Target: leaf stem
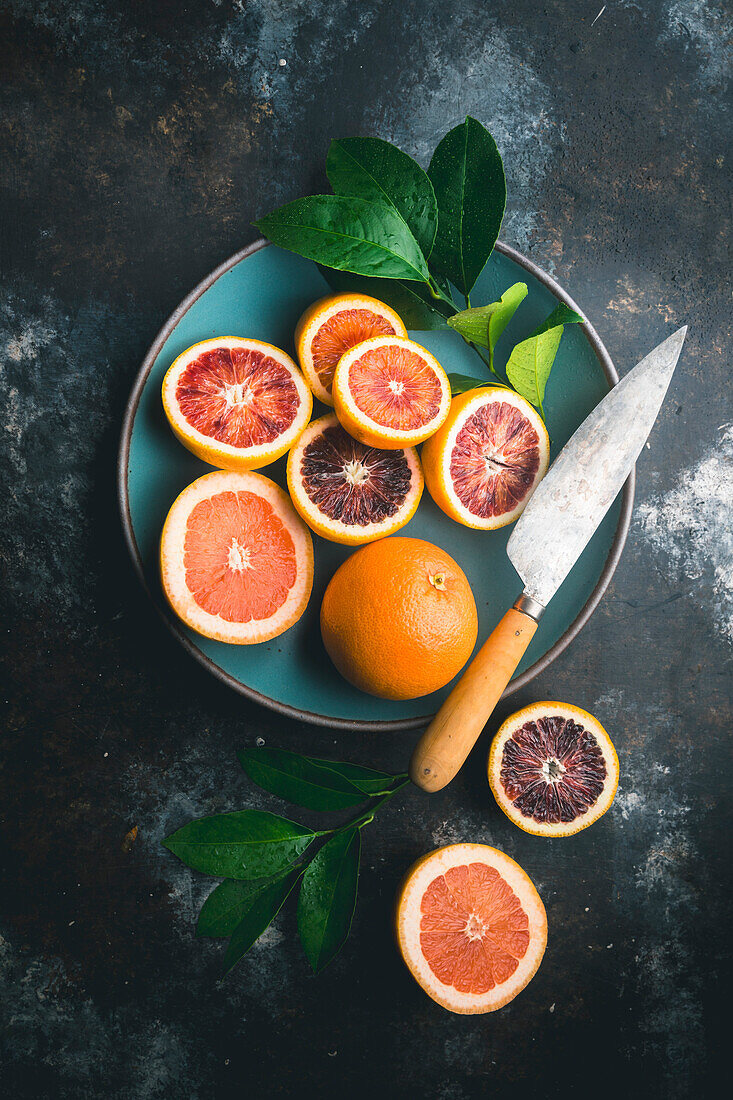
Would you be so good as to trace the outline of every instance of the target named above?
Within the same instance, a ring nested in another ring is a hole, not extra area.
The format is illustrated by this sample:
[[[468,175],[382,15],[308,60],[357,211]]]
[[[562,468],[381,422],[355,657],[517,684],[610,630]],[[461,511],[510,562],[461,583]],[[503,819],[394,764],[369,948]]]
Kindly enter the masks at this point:
[[[490,361],[485,356],[478,345],[464,338],[467,344],[474,350],[493,377],[491,383],[504,388],[511,388],[497,373]]]

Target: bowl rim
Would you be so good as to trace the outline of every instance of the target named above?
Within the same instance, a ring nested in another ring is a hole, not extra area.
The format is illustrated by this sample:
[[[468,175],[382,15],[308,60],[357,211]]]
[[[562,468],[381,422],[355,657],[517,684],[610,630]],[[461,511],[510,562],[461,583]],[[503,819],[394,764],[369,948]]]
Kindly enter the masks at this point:
[[[243,260],[270,244],[266,239],[260,238],[231,256],[207,275],[180,303],[161,328],[151,345],[137,373],[126,406],[121,429],[117,463],[117,495],[124,540],[140,583],[170,631],[187,652],[215,677],[249,699],[277,713],[314,725],[357,732],[397,732],[420,728],[431,721],[433,714],[403,719],[383,720],[345,719],[318,714],[276,700],[244,684],[219,666],[191,641],[148,585],[131,518],[128,488],[128,464],[133,427],[141,396],[151,370],[165,343],[189,309],[216,281]],[[501,702],[523,688],[548,667],[573,641],[593,614],[605,592],[620,560],[629,530],[635,494],[635,467],[623,486],[621,509],[613,541],[603,569],[588,599],[574,620],[546,653],[508,685],[501,696]],[[511,259],[533,276],[560,301],[585,316],[573,299],[549,274],[517,250],[498,240],[495,246],[496,251]],[[618,383],[619,377],[611,358],[593,325],[586,319],[583,329],[611,387]]]

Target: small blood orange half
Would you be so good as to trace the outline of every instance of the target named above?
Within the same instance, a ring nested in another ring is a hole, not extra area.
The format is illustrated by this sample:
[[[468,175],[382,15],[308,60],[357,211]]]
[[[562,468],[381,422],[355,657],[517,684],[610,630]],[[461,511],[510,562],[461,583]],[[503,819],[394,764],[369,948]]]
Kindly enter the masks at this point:
[[[451,518],[469,527],[486,530],[496,529],[513,522],[522,512],[536,486],[547,471],[549,460],[549,438],[542,420],[530,404],[516,393],[502,387],[482,387],[453,398],[448,418],[440,429],[423,447],[422,458],[427,487],[436,504]]]
[[[384,336],[365,341],[345,353],[339,361],[334,378],[333,395],[338,418],[350,434],[369,446],[392,448],[417,445],[436,432],[448,415],[450,407],[450,387],[446,374],[436,359],[420,345],[406,338]]]
[[[326,405],[333,406],[332,386],[334,373],[339,360],[346,351],[365,340],[382,335],[407,336],[407,331],[398,314],[388,306],[373,297],[363,294],[343,293],[322,298],[311,305],[301,317],[295,331],[295,342],[301,367],[314,395]]]
[[[287,472],[289,490],[296,509],[311,529],[326,539],[343,544],[357,545],[367,543],[393,533],[406,525],[415,513],[423,490],[423,476],[417,452],[412,448],[385,450],[368,447],[349,436],[334,414],[329,414],[310,423],[289,453]]]
[[[313,555],[311,534],[295,512],[286,493],[271,480],[257,473],[214,472],[198,478],[177,497],[169,512],[163,528],[160,551],[162,585],[170,606],[189,628],[209,638],[235,644],[254,644],[276,637],[293,625],[303,614],[311,592],[313,577]]]
[[[526,832],[544,836],[568,836],[588,827],[607,811],[615,796],[619,775],[618,757],[608,734],[594,717],[580,708],[563,703],[543,701],[524,708],[507,719],[496,734],[489,753],[488,774],[491,789],[500,807],[513,822]]]
[[[172,430],[183,445],[204,461],[219,468],[241,471],[260,468],[282,456],[300,435],[312,413],[312,397],[303,377],[290,357],[270,344],[248,339],[228,337],[204,341],[193,346],[179,356],[166,373],[162,389],[163,405]]]
[[[419,859],[407,873],[398,896],[395,915],[397,940],[402,957],[416,981],[435,1002],[456,1013],[487,1013],[502,1007],[524,989],[538,969],[546,948],[547,922],[544,906],[530,878],[516,862],[496,849],[487,845],[464,843],[440,848]]]

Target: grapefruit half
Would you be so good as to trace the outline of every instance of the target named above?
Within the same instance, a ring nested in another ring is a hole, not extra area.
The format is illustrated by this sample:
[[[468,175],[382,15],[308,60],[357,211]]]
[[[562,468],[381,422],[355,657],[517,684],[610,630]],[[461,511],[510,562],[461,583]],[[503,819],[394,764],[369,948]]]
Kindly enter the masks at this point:
[[[518,864],[495,848],[486,845],[465,843],[440,848],[419,859],[408,871],[398,895],[396,909],[396,934],[401,955],[416,981],[435,1002],[456,1013],[486,1013],[502,1007],[524,989],[538,969],[546,947],[547,923],[544,906],[531,880]]]
[[[174,612],[193,630],[209,638],[238,645],[263,642],[282,634],[301,617],[307,604],[313,583],[313,553],[310,533],[297,514],[284,490],[261,474],[216,471],[198,478],[177,497],[168,514],[161,537],[160,559],[163,590]]]
[[[333,393],[335,408],[340,421],[352,436],[369,446],[395,448],[415,445],[425,440],[438,429],[448,415],[450,407],[450,386],[444,370],[438,362],[425,348],[407,338],[384,336],[365,341],[345,353],[340,359],[334,376]]]
[[[220,468],[240,471],[260,468],[282,456],[296,440],[309,420],[312,409],[312,395],[295,363],[281,350],[269,344],[249,339],[227,337],[204,341],[189,348],[176,359],[165,375],[162,391],[164,409],[172,430],[182,444],[205,462]]]
[[[513,822],[526,832],[544,836],[568,836],[588,827],[606,812],[614,798],[619,780],[619,763],[615,749],[606,731],[591,714],[575,706],[557,702],[543,701],[524,708],[507,719],[496,734],[489,753],[488,774],[491,789],[500,807]]]
[[[448,416],[441,428],[423,447],[422,460],[427,487],[436,504],[450,517],[466,526],[484,530],[496,529],[511,523],[521,514],[536,486],[547,471],[550,451],[549,438],[543,422],[536,410],[518,394],[502,387],[480,387],[453,398]]]
[[[326,539],[342,544],[361,545],[382,538],[404,527],[415,513],[423,490],[423,477],[419,459],[414,449],[386,450],[366,446],[349,435],[333,413],[311,422],[289,453],[287,471],[289,492],[296,509],[311,529]]]
[[[339,360],[344,353],[357,344],[371,338],[383,335],[407,336],[407,331],[399,315],[387,305],[366,294],[341,293],[325,297],[313,303],[302,315],[295,330],[295,342],[300,365],[314,395],[326,405],[333,406],[332,386],[334,373]]]

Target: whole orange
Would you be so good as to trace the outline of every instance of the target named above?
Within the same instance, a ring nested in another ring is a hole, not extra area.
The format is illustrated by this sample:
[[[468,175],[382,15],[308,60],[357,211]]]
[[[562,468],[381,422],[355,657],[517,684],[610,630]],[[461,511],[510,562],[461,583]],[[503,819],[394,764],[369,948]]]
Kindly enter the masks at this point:
[[[342,675],[361,690],[380,697],[397,700],[414,698],[434,692],[450,681],[466,663],[477,640],[478,622],[475,601],[466,576],[454,560],[438,546],[416,538],[390,537],[363,547],[351,555],[337,570],[326,589],[321,608],[321,631],[326,650]]]

